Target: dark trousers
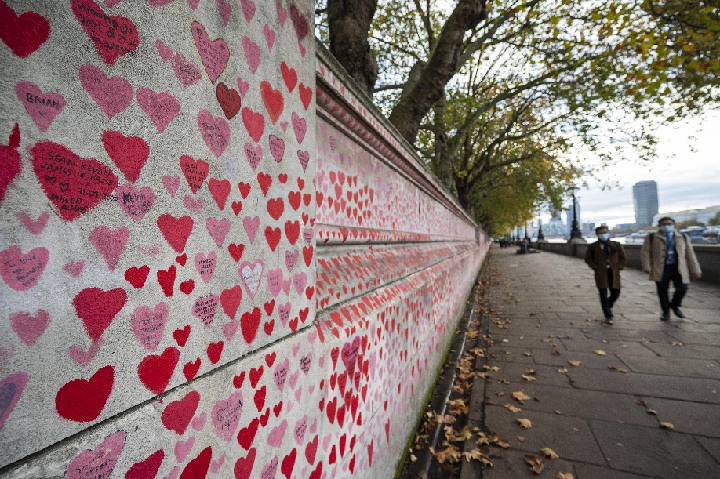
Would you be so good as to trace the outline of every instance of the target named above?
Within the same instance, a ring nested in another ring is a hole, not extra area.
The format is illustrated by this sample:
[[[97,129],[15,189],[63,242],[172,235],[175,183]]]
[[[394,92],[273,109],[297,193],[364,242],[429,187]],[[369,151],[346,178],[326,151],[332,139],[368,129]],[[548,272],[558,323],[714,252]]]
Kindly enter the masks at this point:
[[[607,318],[613,316],[612,308],[614,304],[620,296],[620,288],[613,288],[613,270],[609,267],[607,270],[609,288],[598,288],[601,306],[604,314]],[[610,293],[608,296],[608,289]]]
[[[671,308],[679,308],[688,289],[689,285],[682,282],[682,277],[679,272],[677,264],[665,264],[661,282],[656,282],[656,286],[661,308],[664,313],[668,313]],[[672,282],[675,290],[671,302],[668,291],[670,282]]]

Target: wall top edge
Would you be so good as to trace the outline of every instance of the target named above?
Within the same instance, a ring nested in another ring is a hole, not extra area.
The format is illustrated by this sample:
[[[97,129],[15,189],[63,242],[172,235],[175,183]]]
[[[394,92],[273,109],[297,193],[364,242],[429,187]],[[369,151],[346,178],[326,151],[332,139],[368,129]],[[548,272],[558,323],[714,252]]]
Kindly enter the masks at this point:
[[[360,89],[344,68],[322,43],[316,39],[316,77],[318,93],[317,98],[317,109],[325,111],[351,129],[361,121],[363,129],[372,132],[375,138],[379,138],[383,145],[405,164],[405,170],[410,169],[416,180],[430,187],[427,192],[448,208],[453,213],[474,226],[478,225],[462,208],[456,200],[440,183],[424,164],[411,145],[379,110],[365,92]],[[329,102],[321,101],[320,94],[323,91],[352,115],[342,112],[332,111]]]

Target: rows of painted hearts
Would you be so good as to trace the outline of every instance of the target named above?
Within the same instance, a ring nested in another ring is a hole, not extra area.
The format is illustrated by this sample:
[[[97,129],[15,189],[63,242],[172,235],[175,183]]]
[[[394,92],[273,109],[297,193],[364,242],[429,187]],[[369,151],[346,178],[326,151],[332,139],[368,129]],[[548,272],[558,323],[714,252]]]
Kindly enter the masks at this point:
[[[377,477],[391,474],[452,327],[483,251],[474,241],[474,226],[459,219],[336,127],[315,117],[315,75],[334,76],[326,64],[317,69],[310,22],[314,5],[310,0],[69,0],[31,3],[0,0],[0,61],[3,65],[0,126],[0,175],[0,476],[92,478],[263,477]],[[316,250],[316,243],[427,241],[444,238],[456,242],[369,249]],[[346,103],[367,116],[352,97]],[[339,84],[335,96],[351,95]]]

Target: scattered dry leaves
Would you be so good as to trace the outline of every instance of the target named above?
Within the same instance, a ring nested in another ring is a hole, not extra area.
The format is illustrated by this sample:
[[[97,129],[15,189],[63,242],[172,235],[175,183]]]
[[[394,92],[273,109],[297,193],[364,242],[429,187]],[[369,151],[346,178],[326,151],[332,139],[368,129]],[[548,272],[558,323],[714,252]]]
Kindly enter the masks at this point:
[[[574,477],[572,473],[568,473],[558,472],[556,476],[556,479],[574,479]]]
[[[504,407],[513,413],[518,413],[522,411],[522,409],[514,406],[510,404],[505,404]]]
[[[581,361],[577,360],[569,360],[568,363],[573,366],[575,367],[579,367],[582,363]]]
[[[605,356],[607,355],[606,351],[605,351],[601,349],[598,349],[594,351],[595,353],[596,354],[600,356]]]
[[[614,365],[610,365],[609,364],[608,369],[623,373],[627,373],[628,371],[627,369],[623,368]]]
[[[660,422],[659,424],[661,428],[670,430],[674,430],[675,428],[675,427],[672,423],[668,422]]]
[[[525,418],[518,418],[517,421],[520,426],[524,428],[528,429],[532,427],[532,423],[529,419]]]
[[[541,451],[544,455],[546,457],[550,459],[559,459],[559,456],[553,449],[545,447],[547,448],[542,448]]]
[[[541,459],[533,455],[525,455],[525,460],[528,465],[533,472],[537,475],[541,474],[544,468],[544,464],[543,464]]]
[[[530,375],[522,375],[522,378],[527,381],[530,382],[536,381],[538,379],[534,376]]]
[[[530,400],[532,398],[526,394],[523,390],[519,390],[521,391],[516,391],[512,393],[512,397],[521,403],[524,401]]]

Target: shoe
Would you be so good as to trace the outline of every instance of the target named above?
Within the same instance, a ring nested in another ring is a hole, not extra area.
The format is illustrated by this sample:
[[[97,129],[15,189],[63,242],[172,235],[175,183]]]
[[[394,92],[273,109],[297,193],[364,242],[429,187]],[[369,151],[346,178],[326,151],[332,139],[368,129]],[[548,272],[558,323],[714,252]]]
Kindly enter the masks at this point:
[[[683,312],[679,307],[672,308],[672,309],[675,315],[679,318],[684,318],[686,317]]]
[[[660,318],[661,321],[669,321],[670,317],[670,313],[668,312],[663,312]]]
[[[606,316],[604,323],[604,324],[609,325],[614,325],[613,316]]]

